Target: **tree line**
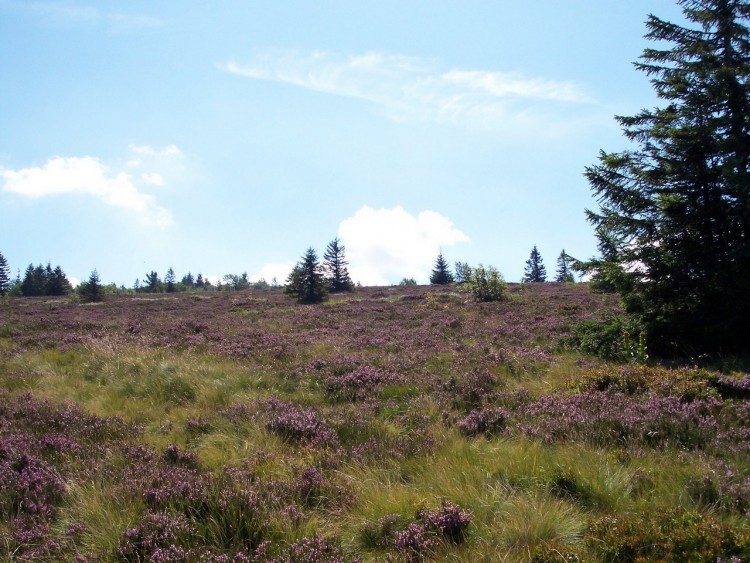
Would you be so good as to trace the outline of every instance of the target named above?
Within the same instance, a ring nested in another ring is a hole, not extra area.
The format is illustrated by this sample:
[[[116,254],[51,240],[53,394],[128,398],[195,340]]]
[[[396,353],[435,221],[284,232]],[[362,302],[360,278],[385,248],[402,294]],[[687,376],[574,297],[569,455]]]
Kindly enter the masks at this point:
[[[163,278],[154,270],[148,271],[143,279],[136,279],[131,289],[113,284],[102,285],[97,270],[93,271],[88,279],[74,289],[61,266],[29,264],[23,275],[19,272],[15,280],[11,279],[8,262],[0,252],[0,295],[8,294],[27,297],[77,295],[87,301],[98,301],[108,294],[129,293],[174,293],[190,291],[240,291],[246,289],[263,289],[280,286],[274,278],[270,284],[263,279],[254,282],[250,280],[247,273],[225,275],[214,283],[199,273],[195,277],[190,271],[179,279],[171,266]],[[287,278],[285,286],[287,293],[306,303],[323,301],[329,293],[352,291],[355,287],[348,271],[345,247],[337,237],[328,244],[321,263],[313,247],[308,249]],[[456,262],[453,272],[440,250],[429,278],[431,284],[465,283],[471,281],[473,270],[466,262]],[[526,266],[523,282],[546,282],[546,270],[539,250],[534,246]],[[571,267],[572,259],[563,250],[558,258],[555,282],[575,282]],[[410,278],[402,280],[400,285],[416,285],[416,281]]]

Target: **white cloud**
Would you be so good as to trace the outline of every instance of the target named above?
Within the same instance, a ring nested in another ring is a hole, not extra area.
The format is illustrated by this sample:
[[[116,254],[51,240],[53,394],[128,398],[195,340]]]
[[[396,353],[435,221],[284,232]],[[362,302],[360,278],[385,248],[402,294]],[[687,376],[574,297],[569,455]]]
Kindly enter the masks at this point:
[[[157,148],[146,145],[139,145],[131,144],[129,147],[130,151],[135,154],[140,156],[157,157],[171,157],[184,158],[184,154],[177,146],[172,144],[162,148]]]
[[[166,208],[159,205],[154,196],[143,191],[143,187],[152,185],[163,186],[165,182],[161,173],[149,171],[136,176],[126,171],[113,170],[95,157],[90,156],[78,157],[64,157],[56,156],[42,166],[25,168],[15,170],[0,168],[0,181],[3,191],[16,194],[33,199],[70,194],[83,194],[95,197],[112,206],[125,209],[133,213],[144,223],[166,228],[174,223],[172,215]],[[173,155],[174,150],[169,147],[161,150],[150,149],[157,157],[161,154]],[[143,165],[138,161],[130,161],[128,167],[138,169]]]
[[[142,173],[140,177],[145,184],[153,185],[158,186],[164,186],[164,180],[161,174],[157,173]]]
[[[146,29],[163,27],[164,22],[160,19],[149,16],[127,14],[119,12],[111,12],[103,11],[94,6],[80,5],[68,2],[0,0],[0,9],[9,9],[35,17],[44,24],[56,27],[89,27],[104,26],[108,32],[115,34],[130,33]]]
[[[277,284],[283,285],[294,267],[296,263],[292,262],[285,262],[283,263],[269,263],[262,266],[257,272],[250,276],[251,281],[259,281],[262,279],[271,284],[275,279]]]
[[[452,224],[450,219],[434,211],[426,210],[414,216],[399,206],[392,209],[374,209],[365,205],[351,217],[341,222],[337,232],[345,246],[352,279],[365,285],[386,285],[397,282],[406,277],[413,277],[419,282],[426,283],[440,249],[462,242],[468,242],[470,238]]]
[[[372,103],[390,118],[397,120],[417,119],[465,124],[512,131],[514,125],[528,127],[531,123],[539,126],[537,133],[557,130],[548,123],[562,109],[593,103],[592,99],[578,84],[568,81],[557,81],[511,73],[457,69],[441,72],[434,65],[417,58],[373,52],[352,56],[346,56],[325,52],[313,52],[305,55],[292,51],[276,51],[263,54],[250,64],[242,65],[232,61],[219,66],[222,70],[248,78],[285,83],[320,92],[359,99]]]

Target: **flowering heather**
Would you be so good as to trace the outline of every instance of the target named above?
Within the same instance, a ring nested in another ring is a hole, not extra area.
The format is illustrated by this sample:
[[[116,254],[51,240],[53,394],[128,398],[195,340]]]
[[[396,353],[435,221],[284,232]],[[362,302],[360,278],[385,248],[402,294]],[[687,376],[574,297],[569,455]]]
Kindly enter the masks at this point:
[[[300,407],[293,403],[284,402],[277,399],[271,399],[266,403],[264,415],[266,428],[270,431],[288,440],[295,442],[300,442],[321,447],[333,446],[338,443],[337,434],[318,413],[311,409]]]
[[[507,411],[501,407],[493,408],[479,409],[471,412],[465,417],[458,421],[457,426],[460,432],[467,436],[475,436],[479,434],[489,434],[487,435],[502,433],[506,426],[508,415]]]
[[[83,561],[192,561],[251,563],[430,560],[595,560],[748,558],[746,537],[750,503],[750,375],[720,373],[706,368],[607,363],[558,344],[580,323],[622,314],[614,296],[594,293],[586,285],[548,284],[508,285],[509,300],[478,304],[462,286],[369,288],[334,296],[322,306],[300,306],[279,290],[114,296],[93,306],[66,299],[7,299],[0,336],[0,560]]]
[[[118,556],[125,561],[187,561],[195,557],[195,553],[185,546],[193,544],[197,529],[190,524],[188,520],[183,514],[177,513],[155,512],[147,511],[142,517],[140,522],[135,526],[126,530],[117,550]]]
[[[340,546],[329,539],[314,536],[302,538],[290,545],[286,554],[276,561],[285,563],[343,563],[348,560],[345,556]]]
[[[325,391],[330,398],[337,401],[359,401],[371,397],[379,392],[385,384],[403,382],[403,378],[369,365],[354,368],[351,372],[329,376],[325,381]]]
[[[381,518],[376,526],[368,523],[361,532],[361,536],[365,543],[372,547],[383,547],[391,549],[402,559],[409,561],[421,561],[435,548],[442,542],[461,544],[466,538],[466,531],[472,520],[472,515],[455,504],[443,499],[439,508],[432,510],[420,510],[411,522],[396,514],[388,514]]]

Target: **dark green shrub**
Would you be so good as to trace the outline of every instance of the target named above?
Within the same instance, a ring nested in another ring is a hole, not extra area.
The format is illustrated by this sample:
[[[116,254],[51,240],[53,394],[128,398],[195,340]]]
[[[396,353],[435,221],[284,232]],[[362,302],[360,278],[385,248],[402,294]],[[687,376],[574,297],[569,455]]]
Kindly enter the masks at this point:
[[[598,554],[602,560],[613,563],[657,561],[715,561],[720,558],[750,558],[750,538],[746,531],[732,528],[711,517],[697,513],[674,510],[663,510],[655,513],[626,516],[607,516],[596,521],[591,527],[585,543]]]
[[[640,324],[635,320],[614,315],[602,320],[583,320],[573,328],[572,334],[561,341],[563,345],[577,349],[584,353],[616,361],[635,361],[642,364],[647,358],[645,344],[645,334]]]
[[[468,268],[468,274],[467,285],[470,291],[476,300],[481,302],[502,301],[507,299],[507,286],[502,276],[498,270],[491,266],[486,268],[481,264],[474,268]]]

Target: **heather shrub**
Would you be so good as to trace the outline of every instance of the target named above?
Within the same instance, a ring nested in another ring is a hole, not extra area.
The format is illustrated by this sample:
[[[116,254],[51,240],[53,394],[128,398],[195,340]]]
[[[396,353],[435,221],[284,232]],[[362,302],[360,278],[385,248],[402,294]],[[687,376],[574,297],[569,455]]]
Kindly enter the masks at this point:
[[[345,554],[338,542],[333,539],[315,536],[302,538],[290,544],[281,557],[274,560],[280,563],[343,563],[350,560]]]
[[[389,543],[395,535],[396,531],[406,528],[409,522],[408,519],[398,514],[393,513],[383,516],[377,523],[367,522],[359,531],[359,541],[365,548],[372,549],[384,549],[388,547]]]
[[[0,453],[0,513],[5,521],[21,515],[27,515],[37,518],[46,519],[52,517],[58,504],[65,494],[64,482],[55,469],[44,461],[27,454],[19,452],[4,456]]]
[[[712,517],[695,512],[687,512],[676,510],[662,510],[657,512],[630,515],[608,516],[599,519],[592,524],[586,537],[586,544],[604,560],[613,562],[656,561],[715,561],[720,559],[737,557],[743,559],[750,556],[750,536],[744,531],[731,528]]]
[[[356,368],[347,373],[331,376],[325,380],[325,392],[328,398],[334,401],[360,401],[377,394],[386,384],[399,382],[402,378],[379,369],[370,365],[365,365]]]
[[[675,396],[688,402],[698,399],[719,398],[717,381],[725,379],[718,375],[699,368],[682,367],[673,369],[635,364],[629,364],[622,366],[604,366],[585,371],[572,382],[572,388],[581,391],[590,390],[620,392],[632,395],[650,391],[663,396]]]
[[[728,376],[718,375],[710,381],[716,388],[722,397],[726,399],[731,399],[746,400],[750,399],[750,375],[743,375],[739,374],[736,376]]]
[[[337,445],[338,439],[336,433],[330,426],[318,413],[311,409],[302,407],[290,402],[285,402],[272,398],[267,401],[265,411],[265,425],[268,430],[292,442],[300,442],[322,447]]]
[[[451,375],[449,379],[442,384],[442,389],[453,408],[468,412],[477,409],[493,399],[495,386],[498,384],[496,376],[487,370],[475,370],[461,375]]]
[[[362,528],[359,535],[360,541],[365,547],[392,550],[405,561],[420,561],[441,542],[460,544],[465,541],[467,529],[472,520],[472,514],[450,501],[443,500],[438,508],[431,510],[419,510],[411,521],[397,514],[388,514],[381,518],[376,525],[369,523]]]
[[[196,469],[200,466],[197,454],[188,451],[182,450],[175,444],[169,444],[165,449],[163,456],[163,460],[168,464],[173,465],[177,465],[189,468]]]
[[[459,420],[456,426],[461,433],[467,436],[472,437],[481,434],[492,435],[502,433],[506,428],[508,417],[507,411],[501,407],[474,410],[465,417]]]
[[[256,493],[236,488],[228,483],[217,482],[211,487],[207,496],[205,513],[200,515],[196,522],[200,535],[208,546],[218,546],[224,550],[236,550],[241,551],[255,549],[269,534],[268,505]]]
[[[193,549],[197,530],[189,521],[185,515],[177,513],[156,512],[146,511],[136,525],[126,530],[117,548],[117,559],[130,562],[153,561],[188,561],[196,558],[196,553]]]

